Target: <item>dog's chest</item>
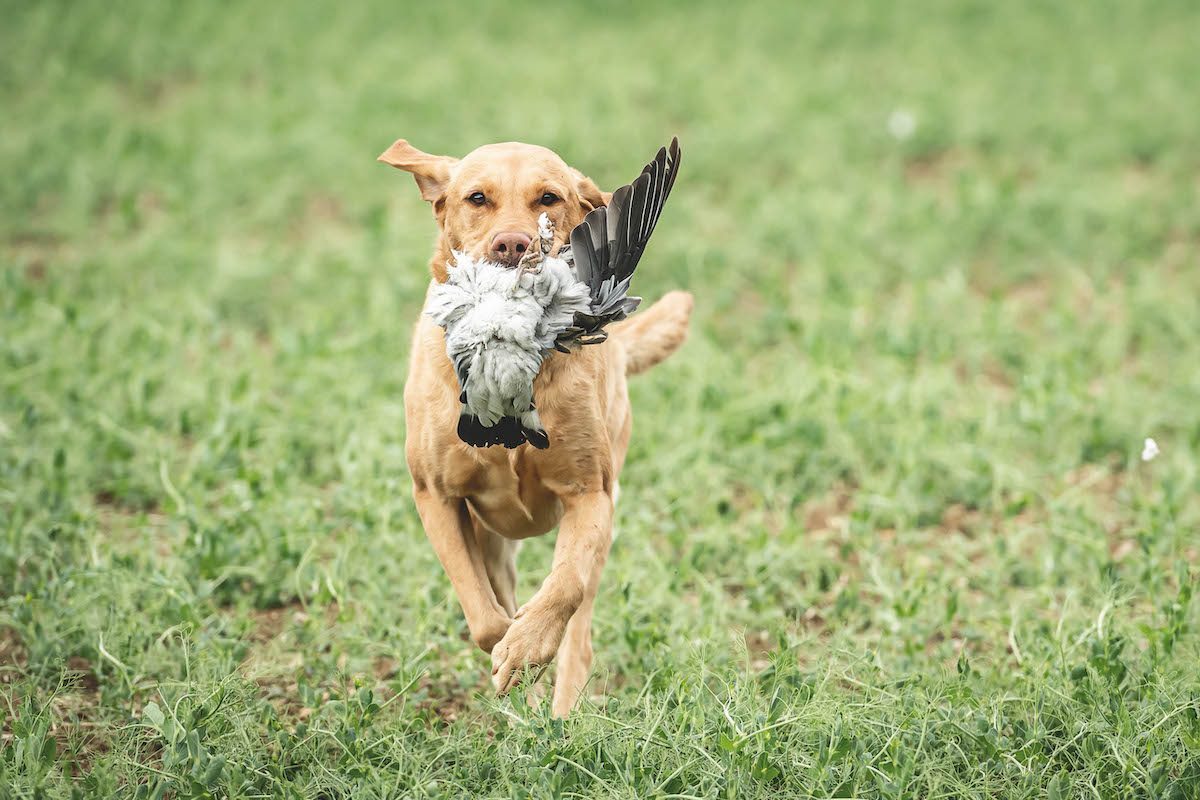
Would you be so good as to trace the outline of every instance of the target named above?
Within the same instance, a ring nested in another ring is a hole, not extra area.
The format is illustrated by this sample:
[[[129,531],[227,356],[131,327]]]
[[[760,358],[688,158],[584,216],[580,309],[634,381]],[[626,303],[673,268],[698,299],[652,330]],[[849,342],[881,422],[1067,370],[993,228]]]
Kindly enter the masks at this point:
[[[502,450],[502,457],[486,459],[474,476],[466,495],[473,511],[488,529],[507,538],[521,539],[544,534],[556,526],[563,510],[558,498],[543,485],[531,465],[517,454]]]

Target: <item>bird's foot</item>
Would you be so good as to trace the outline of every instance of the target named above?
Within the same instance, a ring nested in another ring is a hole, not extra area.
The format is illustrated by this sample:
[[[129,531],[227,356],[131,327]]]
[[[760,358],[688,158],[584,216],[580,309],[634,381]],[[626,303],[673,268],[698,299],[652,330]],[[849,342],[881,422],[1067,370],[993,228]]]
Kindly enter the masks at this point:
[[[549,255],[553,247],[555,234],[554,224],[546,213],[539,215],[537,235],[530,244],[524,256],[519,260],[517,267],[520,272],[537,272],[545,258]]]

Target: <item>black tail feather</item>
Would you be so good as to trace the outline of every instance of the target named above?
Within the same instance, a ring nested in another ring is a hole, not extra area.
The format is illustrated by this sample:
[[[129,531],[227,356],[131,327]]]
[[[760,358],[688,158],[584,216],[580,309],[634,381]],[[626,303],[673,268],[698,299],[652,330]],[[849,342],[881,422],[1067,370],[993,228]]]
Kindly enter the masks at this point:
[[[483,448],[498,445],[511,449],[518,447],[527,442],[537,449],[545,449],[549,447],[549,437],[545,431],[524,428],[519,418],[504,416],[491,427],[484,426],[478,417],[471,414],[464,408],[460,416],[457,428],[457,432],[460,439],[471,446]]]
[[[594,209],[570,233],[570,251],[577,278],[591,288],[590,313],[575,313],[573,327],[564,332],[556,343],[568,348],[575,343],[597,343],[604,339],[593,335],[586,342],[580,333],[597,334],[605,325],[623,319],[635,310],[641,299],[627,295],[632,275],[644,252],[678,174],[680,159],[678,140],[673,138],[668,147],[660,148],[655,157],[632,182],[614,191],[607,205]]]
[[[523,428],[523,434],[530,445],[538,449],[547,449],[550,445],[548,434],[543,430],[536,430],[527,428]]]

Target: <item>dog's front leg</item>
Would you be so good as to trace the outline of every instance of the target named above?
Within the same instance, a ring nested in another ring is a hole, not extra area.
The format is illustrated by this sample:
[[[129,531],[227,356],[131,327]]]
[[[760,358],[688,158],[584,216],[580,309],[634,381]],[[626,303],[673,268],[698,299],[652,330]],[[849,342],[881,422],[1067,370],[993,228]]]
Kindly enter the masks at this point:
[[[492,652],[493,683],[499,695],[508,692],[520,679],[523,667],[547,665],[556,656],[568,622],[579,608],[605,560],[611,543],[613,506],[611,496],[603,491],[561,496],[564,508],[555,549],[553,568],[536,594],[518,610],[508,631]]]
[[[491,653],[497,643],[503,638],[511,623],[509,616],[498,602],[492,589],[474,533],[465,500],[444,497],[428,489],[416,488],[413,496],[426,533],[457,595],[469,628],[472,639],[483,651]]]

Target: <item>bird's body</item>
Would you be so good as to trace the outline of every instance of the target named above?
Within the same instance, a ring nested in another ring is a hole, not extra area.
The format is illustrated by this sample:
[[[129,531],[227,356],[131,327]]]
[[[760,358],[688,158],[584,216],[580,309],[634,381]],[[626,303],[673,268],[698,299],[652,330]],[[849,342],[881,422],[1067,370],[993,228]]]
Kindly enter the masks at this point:
[[[425,312],[446,331],[447,351],[462,386],[463,411],[459,426],[460,437],[477,447],[498,444],[514,447],[534,436],[533,444],[540,444],[545,435],[533,403],[533,384],[546,354],[553,350],[556,340],[572,323],[576,313],[586,313],[590,307],[588,286],[578,281],[568,261],[546,256],[536,270],[517,269],[457,253],[446,282],[432,285]]]
[[[571,232],[570,243],[551,256],[554,233],[545,214],[539,220],[538,238],[515,267],[455,253],[445,282],[432,284],[425,310],[445,331],[446,347],[462,389],[458,435],[464,442],[479,447],[501,445],[511,448],[527,442],[540,449],[551,444],[534,407],[533,384],[546,355],[552,351],[570,352],[573,346],[602,343],[607,337],[603,326],[624,318],[639,306],[640,298],[627,295],[632,274],[654,227],[677,174],[680,153],[674,140],[669,151],[664,147],[633,183],[615,190],[607,207],[596,208]]]

